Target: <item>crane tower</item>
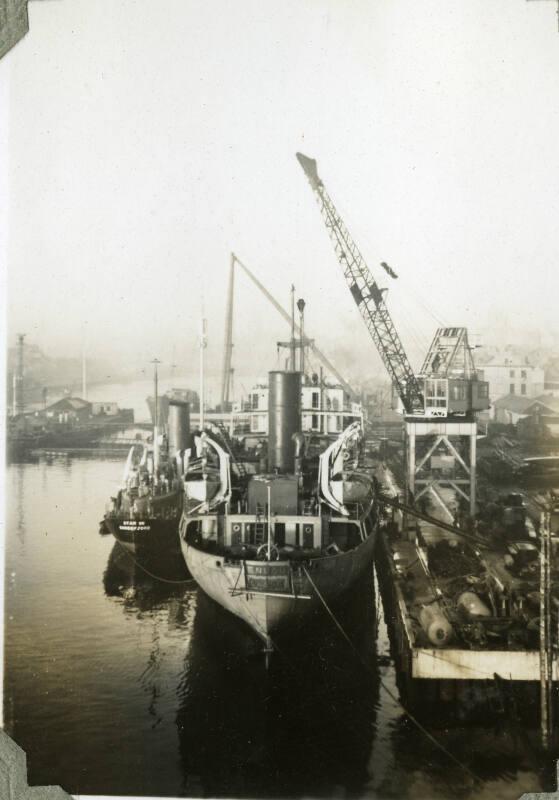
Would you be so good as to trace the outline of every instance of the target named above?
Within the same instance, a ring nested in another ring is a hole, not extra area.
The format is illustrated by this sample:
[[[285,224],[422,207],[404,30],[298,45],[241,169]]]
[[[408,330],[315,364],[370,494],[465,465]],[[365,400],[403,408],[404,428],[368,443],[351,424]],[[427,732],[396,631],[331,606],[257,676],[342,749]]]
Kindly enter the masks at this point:
[[[474,516],[476,508],[476,439],[477,433],[476,412],[489,407],[488,384],[478,379],[466,330],[462,327],[440,328],[435,335],[420,372],[415,375],[385,302],[385,289],[379,287],[319,177],[315,160],[297,152],[297,158],[317,199],[319,208],[349,289],[400,398],[405,416],[406,487],[407,503],[416,501],[427,493],[440,505],[451,520],[455,518],[444,490],[450,488],[468,502],[470,514]]]

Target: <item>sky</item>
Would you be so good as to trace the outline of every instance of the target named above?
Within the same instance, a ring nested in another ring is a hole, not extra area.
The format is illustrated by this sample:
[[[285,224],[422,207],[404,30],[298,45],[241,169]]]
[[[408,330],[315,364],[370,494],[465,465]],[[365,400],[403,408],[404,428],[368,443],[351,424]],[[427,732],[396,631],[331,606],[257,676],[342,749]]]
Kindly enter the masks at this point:
[[[387,303],[413,364],[418,367],[438,324],[465,325],[488,345],[498,323],[535,340],[539,331],[557,331],[559,182],[559,42],[555,2],[521,0],[285,0],[281,2],[165,0],[56,0],[29,3],[30,32],[0,63],[3,165],[7,178],[6,225],[8,341],[21,331],[51,355],[78,356],[84,339],[88,352],[139,369],[154,358],[195,371],[200,316],[208,317],[208,370],[216,382],[221,369],[229,256],[233,250],[286,307],[292,282],[306,302],[306,330],[346,377],[381,373],[381,363],[348,291],[309,186],[294,156],[297,150],[317,159],[321,178],[375,275],[389,288]],[[236,275],[233,363],[240,380],[278,367],[275,342],[288,336],[288,327],[244,275]],[[393,281],[378,269],[384,260],[400,275]]]

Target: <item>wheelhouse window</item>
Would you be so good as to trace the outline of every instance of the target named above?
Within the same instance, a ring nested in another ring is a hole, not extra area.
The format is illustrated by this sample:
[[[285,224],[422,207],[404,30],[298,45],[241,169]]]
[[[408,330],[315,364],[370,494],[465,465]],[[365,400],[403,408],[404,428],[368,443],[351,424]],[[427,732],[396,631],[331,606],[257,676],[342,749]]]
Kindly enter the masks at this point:
[[[452,385],[451,390],[451,399],[456,401],[465,400],[466,398],[466,387],[464,383],[460,383]]]
[[[427,379],[425,382],[425,394],[426,406],[432,408],[445,408],[447,404],[447,381],[443,379]]]

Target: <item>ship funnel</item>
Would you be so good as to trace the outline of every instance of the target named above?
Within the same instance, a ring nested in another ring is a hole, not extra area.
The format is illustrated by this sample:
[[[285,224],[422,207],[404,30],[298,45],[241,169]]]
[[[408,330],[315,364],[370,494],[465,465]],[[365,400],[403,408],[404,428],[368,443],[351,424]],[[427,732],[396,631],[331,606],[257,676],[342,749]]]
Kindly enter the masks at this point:
[[[269,375],[269,397],[268,401],[269,423],[268,456],[268,469],[285,473],[293,470],[296,446],[292,436],[301,429],[301,372],[271,371]]]
[[[188,448],[190,432],[190,404],[186,401],[175,399],[169,401],[167,425],[168,425],[169,450],[172,456]]]

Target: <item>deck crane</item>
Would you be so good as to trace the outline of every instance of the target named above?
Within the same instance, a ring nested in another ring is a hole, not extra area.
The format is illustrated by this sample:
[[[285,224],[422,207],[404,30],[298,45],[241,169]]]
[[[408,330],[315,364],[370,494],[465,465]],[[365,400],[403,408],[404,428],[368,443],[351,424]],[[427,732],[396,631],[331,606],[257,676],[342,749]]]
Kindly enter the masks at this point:
[[[395,386],[407,414],[423,414],[424,402],[422,389],[414,373],[384,300],[384,290],[380,288],[370,272],[361,253],[336,209],[318,174],[316,161],[297,152],[296,156],[306,175],[313,190],[317,197],[321,212],[350,291],[386,368]]]
[[[350,291],[402,402],[405,414],[406,452],[406,495],[412,502],[428,491],[453,522],[454,515],[441,489],[450,488],[468,502],[471,515],[475,513],[476,412],[488,408],[488,384],[478,378],[472,358],[466,329],[462,327],[441,328],[437,331],[420,373],[414,373],[384,300],[384,291],[376,282],[319,177],[316,161],[298,152],[297,158],[317,198],[320,210]],[[416,442],[424,445],[420,454],[416,449]]]

